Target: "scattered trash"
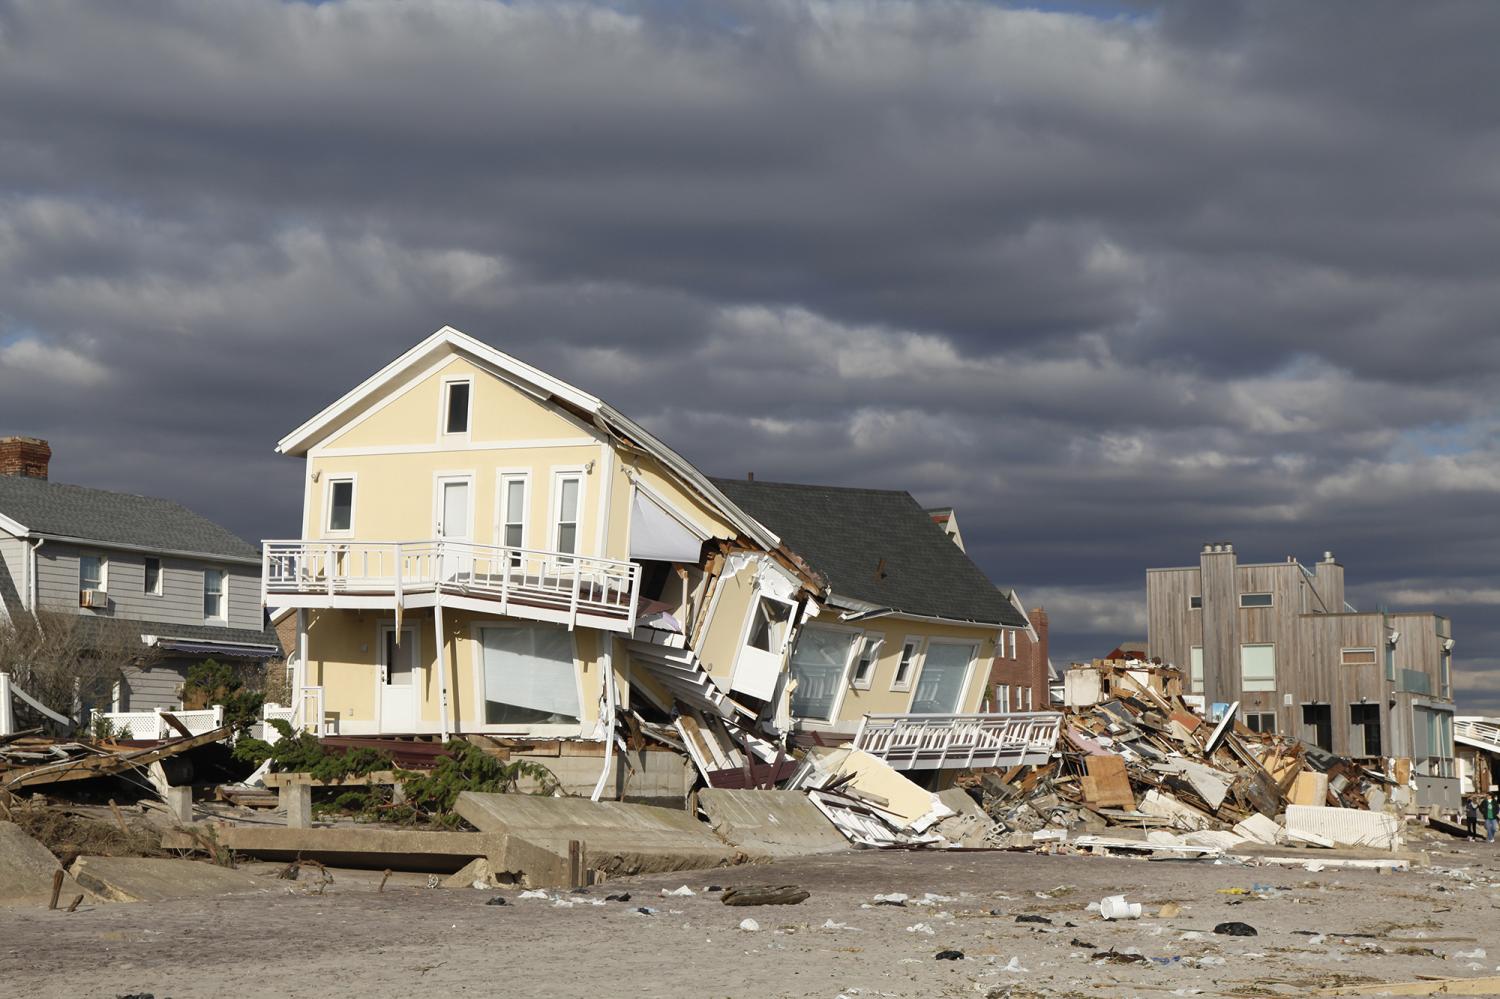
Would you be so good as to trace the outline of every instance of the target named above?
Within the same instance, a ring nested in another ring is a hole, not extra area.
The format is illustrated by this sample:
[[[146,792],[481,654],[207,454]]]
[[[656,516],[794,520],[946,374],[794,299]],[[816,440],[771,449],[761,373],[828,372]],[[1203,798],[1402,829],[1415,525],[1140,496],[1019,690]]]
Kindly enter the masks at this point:
[[[1099,904],[1100,915],[1107,920],[1139,919],[1142,913],[1142,903],[1127,903],[1123,894],[1104,898]]]
[[[845,930],[850,929],[849,924],[837,922],[830,918],[822,924],[821,928],[835,930]]]
[[[1092,950],[1097,950],[1097,945],[1092,943],[1083,941],[1080,939],[1075,937],[1070,942],[1071,946],[1083,949]]]
[[[738,928],[743,931],[754,932],[760,929],[758,922],[752,918],[745,918],[740,923]]]
[[[503,906],[508,904],[507,900],[501,896],[496,896],[489,899],[485,904],[488,906]]]
[[[962,951],[949,949],[937,952],[934,959],[942,961],[956,961],[965,959]]]
[[[1242,922],[1233,921],[1221,923],[1215,926],[1213,932],[1219,935],[1237,936],[1244,937],[1257,936],[1258,932],[1251,926]]]
[[[1052,925],[1053,921],[1049,918],[1043,916],[1031,914],[1020,914],[1015,917],[1015,923],[1028,923]]]
[[[522,891],[518,897],[524,899],[546,899],[551,897],[547,891],[538,889]]]
[[[605,895],[605,901],[620,902],[629,902],[631,899],[631,895],[627,892]]]
[[[660,893],[662,897],[683,897],[694,896],[697,894],[689,887],[685,885],[673,890],[662,889]]]
[[[1172,902],[1168,902],[1159,907],[1157,914],[1158,918],[1174,918],[1181,914],[1182,908],[1178,903]]]
[[[888,906],[905,907],[907,903],[909,896],[902,893],[890,893],[888,894],[878,894],[874,896],[874,904]]]
[[[918,933],[931,936],[936,932],[930,925],[924,922],[920,922],[905,928],[908,933]]]
[[[1019,957],[1015,955],[1005,966],[1000,969],[1003,972],[1018,973],[1022,974],[1029,973],[1029,969],[1021,966]]]
[[[652,916],[657,914],[659,910],[648,906],[642,906],[635,909],[635,912],[642,915]]]
[[[1455,952],[1452,957],[1462,959],[1484,959],[1486,956],[1486,950],[1482,947],[1466,952]]]

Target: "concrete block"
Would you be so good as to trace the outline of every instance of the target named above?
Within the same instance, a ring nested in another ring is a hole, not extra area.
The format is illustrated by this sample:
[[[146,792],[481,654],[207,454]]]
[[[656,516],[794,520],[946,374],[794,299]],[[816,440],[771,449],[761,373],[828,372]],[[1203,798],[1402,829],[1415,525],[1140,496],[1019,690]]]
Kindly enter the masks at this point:
[[[610,774],[606,781],[604,797],[613,800],[680,808],[696,782],[697,773],[690,760],[675,752],[637,750],[613,755],[610,764]],[[547,768],[560,783],[562,792],[573,797],[590,797],[604,765],[603,756],[546,756],[517,753],[511,759],[529,759]],[[520,789],[529,793],[538,789],[529,780],[521,780]]]
[[[726,842],[747,852],[780,858],[850,850],[850,844],[802,792],[775,790],[742,790],[709,788],[699,791],[698,803],[713,831]]]
[[[166,802],[169,813],[175,822],[184,825],[189,825],[194,821],[192,800],[192,785],[170,786],[167,791]]]
[[[1234,832],[1246,840],[1265,845],[1274,845],[1281,841],[1283,835],[1281,827],[1273,820],[1258,813],[1252,813],[1249,817],[1234,826]]]
[[[343,826],[301,829],[272,826],[215,826],[213,836],[222,847],[265,860],[313,859],[329,865],[379,870],[384,869],[453,873],[478,857],[503,858],[507,852],[503,837],[475,833]],[[162,846],[169,849],[193,849],[198,845],[184,832],[169,831],[163,835]]]
[[[308,784],[299,783],[284,785],[278,791],[279,801],[286,811],[288,828],[310,828],[312,824],[312,787]]]
[[[519,880],[516,873],[496,870],[488,858],[482,857],[474,860],[460,870],[443,881],[442,887],[452,889],[468,889],[477,887],[489,889],[516,884]]]
[[[72,866],[71,872],[77,883],[104,901],[121,902],[155,901],[175,898],[220,896],[273,890],[273,883],[234,870],[199,861],[161,858],[117,857],[79,857]]]
[[[61,869],[59,862],[48,849],[12,822],[0,822],[0,907],[23,906],[45,906],[49,903],[54,873]],[[72,877],[65,877],[59,905],[65,906],[80,892]]]
[[[539,886],[566,885],[569,842],[583,843],[588,868],[612,876],[709,868],[728,865],[748,859],[765,859],[762,853],[752,858],[720,841],[708,828],[684,811],[618,802],[593,802],[585,798],[554,798],[517,794],[483,794],[465,791],[459,795],[454,811],[482,832],[505,834],[507,855],[522,858],[522,850],[531,849],[538,867],[540,856],[549,855],[555,860],[549,869],[563,873],[546,875],[554,880]],[[529,866],[526,870],[528,883],[540,878]]]
[[[954,845],[969,848],[981,848],[991,845],[990,836],[995,827],[995,823],[963,788],[954,787],[938,792],[937,797],[940,803],[952,810],[955,814],[940,821],[932,830]]]

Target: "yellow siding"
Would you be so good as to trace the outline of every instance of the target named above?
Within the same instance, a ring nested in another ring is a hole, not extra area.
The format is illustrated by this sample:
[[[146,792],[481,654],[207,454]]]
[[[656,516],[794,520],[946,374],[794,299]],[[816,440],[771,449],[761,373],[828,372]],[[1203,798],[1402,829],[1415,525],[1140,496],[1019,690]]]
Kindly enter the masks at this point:
[[[914,671],[910,690],[891,691],[903,642],[910,637],[925,640],[937,638],[970,641],[978,646],[977,662],[972,665],[960,707],[961,714],[979,710],[991,661],[995,653],[994,638],[997,629],[993,627],[878,618],[862,624],[865,635],[884,638],[869,689],[848,688],[839,709],[837,724],[841,728],[857,722],[865,713],[903,713],[909,711],[912,698],[920,677],[920,670]]]
[[[703,634],[697,638],[696,644],[703,666],[726,687],[731,680],[736,658],[741,647],[747,615],[756,599],[755,573],[752,567],[741,571],[726,579],[720,578],[718,595],[711,608],[712,614],[705,622]]]

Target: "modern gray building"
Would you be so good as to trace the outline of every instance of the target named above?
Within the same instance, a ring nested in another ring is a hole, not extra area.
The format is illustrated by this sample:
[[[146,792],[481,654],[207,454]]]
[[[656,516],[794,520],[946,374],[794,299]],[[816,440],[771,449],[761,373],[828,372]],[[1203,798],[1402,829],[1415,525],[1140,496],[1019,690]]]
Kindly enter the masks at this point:
[[[189,666],[207,659],[258,666],[282,655],[274,630],[266,624],[262,607],[260,551],[221,526],[169,500],[56,483],[47,479],[51,451],[46,442],[34,438],[0,437],[0,624],[37,611],[79,615],[87,625],[118,621],[147,648],[155,648],[148,668],[122,661],[122,678],[110,703],[91,705],[119,712],[180,708],[180,689]]]
[[[1239,701],[1242,717],[1252,729],[1284,733],[1342,756],[1410,758],[1420,793],[1424,779],[1445,782],[1454,777],[1452,660],[1453,638],[1449,619],[1430,612],[1360,612],[1346,602],[1344,568],[1329,552],[1310,569],[1292,557],[1273,563],[1240,563],[1231,543],[1205,544],[1197,565],[1147,570],[1149,655],[1185,669],[1189,691],[1203,696],[1209,708]]]

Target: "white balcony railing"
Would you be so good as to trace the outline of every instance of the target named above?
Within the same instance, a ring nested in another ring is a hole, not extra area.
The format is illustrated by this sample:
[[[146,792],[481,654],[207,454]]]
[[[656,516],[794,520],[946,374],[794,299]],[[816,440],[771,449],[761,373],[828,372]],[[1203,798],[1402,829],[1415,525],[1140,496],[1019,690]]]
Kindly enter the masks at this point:
[[[1059,736],[1062,716],[1054,712],[1027,713],[931,714],[865,714],[853,742],[854,748],[868,752],[898,770],[994,767],[1044,763],[1054,750]]]
[[[1454,738],[1459,741],[1495,752],[1500,752],[1500,725],[1493,719],[1481,717],[1462,717],[1454,718],[1453,727]]]
[[[150,711],[116,712],[92,711],[90,721],[95,724],[102,720],[108,721],[117,736],[137,740],[165,740],[181,737],[181,732],[170,724],[162,715],[170,714],[194,736],[210,732],[224,724],[224,709],[221,704],[206,709],[184,710],[157,709]]]
[[[263,583],[268,604],[288,606],[365,606],[419,605],[413,598],[437,592],[495,603],[498,614],[573,624],[580,623],[628,632],[633,630],[640,569],[632,562],[542,550],[502,547],[447,540],[407,542],[267,541],[263,547]]]

